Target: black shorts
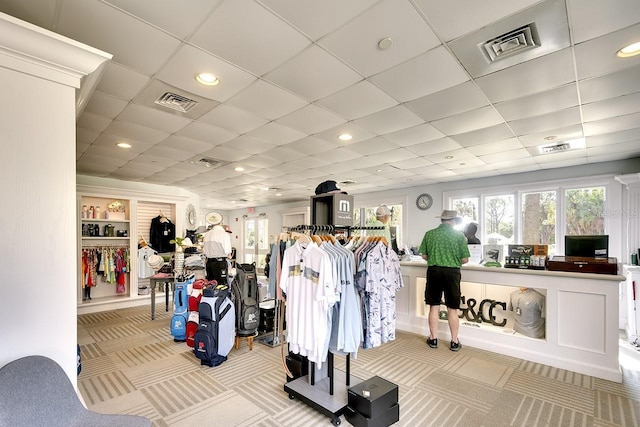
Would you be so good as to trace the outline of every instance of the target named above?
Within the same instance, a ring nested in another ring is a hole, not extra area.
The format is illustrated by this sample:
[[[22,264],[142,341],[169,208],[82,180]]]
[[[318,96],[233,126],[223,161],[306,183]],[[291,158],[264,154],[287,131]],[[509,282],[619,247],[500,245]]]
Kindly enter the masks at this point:
[[[429,266],[427,269],[425,295],[425,303],[428,305],[440,305],[443,292],[444,294],[444,303],[449,308],[456,309],[460,309],[461,295],[460,286],[461,276],[460,269],[456,268],[435,266]]]

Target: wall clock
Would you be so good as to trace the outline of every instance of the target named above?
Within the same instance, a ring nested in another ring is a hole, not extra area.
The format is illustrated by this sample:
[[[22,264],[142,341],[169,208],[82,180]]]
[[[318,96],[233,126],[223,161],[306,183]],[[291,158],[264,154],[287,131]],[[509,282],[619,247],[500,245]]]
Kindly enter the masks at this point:
[[[196,211],[193,205],[189,204],[186,209],[185,216],[186,214],[186,220],[189,228],[190,227],[195,227],[196,223],[197,216]]]
[[[423,210],[427,210],[432,206],[433,202],[432,196],[430,194],[424,193],[420,195],[419,195],[416,200],[416,205],[418,209]]]
[[[205,217],[205,220],[208,225],[217,225],[221,223],[222,223],[223,217],[221,216],[223,215],[218,212],[214,211],[207,213]]]

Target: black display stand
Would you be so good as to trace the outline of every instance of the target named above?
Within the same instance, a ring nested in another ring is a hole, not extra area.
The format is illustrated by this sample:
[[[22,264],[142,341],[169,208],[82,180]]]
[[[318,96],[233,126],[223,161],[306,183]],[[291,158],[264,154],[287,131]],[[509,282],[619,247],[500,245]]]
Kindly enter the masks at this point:
[[[348,404],[348,388],[363,381],[357,377],[350,375],[350,356],[346,355],[346,372],[334,369],[334,353],[328,353],[327,362],[323,364],[321,369],[316,369],[316,363],[310,362],[309,374],[284,384],[284,391],[288,393],[290,399],[297,398],[326,416],[330,417],[333,425],[337,426],[341,424],[340,416],[346,412]]]
[[[330,193],[312,196],[310,201],[311,223],[317,225],[348,226],[353,226],[353,212],[354,200],[353,196],[341,193]]]

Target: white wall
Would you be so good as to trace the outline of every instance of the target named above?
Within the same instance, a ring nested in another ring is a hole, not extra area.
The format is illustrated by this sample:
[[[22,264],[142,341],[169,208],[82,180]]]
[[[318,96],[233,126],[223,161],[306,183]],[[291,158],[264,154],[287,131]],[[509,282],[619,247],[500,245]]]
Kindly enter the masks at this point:
[[[2,276],[0,287],[0,310],[3,320],[0,330],[0,366],[20,357],[35,354],[44,355],[59,363],[76,386],[76,261],[75,142],[76,90],[81,87],[81,78],[95,71],[111,56],[0,13],[0,91],[4,102],[0,103],[0,193],[3,197],[0,219],[0,269]]]

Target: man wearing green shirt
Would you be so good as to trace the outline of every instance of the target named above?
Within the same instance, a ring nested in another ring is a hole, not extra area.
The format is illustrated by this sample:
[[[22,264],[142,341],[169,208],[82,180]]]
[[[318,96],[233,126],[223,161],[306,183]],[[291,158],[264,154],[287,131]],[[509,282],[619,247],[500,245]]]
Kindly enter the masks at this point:
[[[461,265],[467,263],[470,255],[465,235],[460,231],[453,229],[457,219],[457,210],[443,210],[441,217],[441,224],[436,228],[426,232],[420,246],[422,257],[428,261],[427,276],[427,282],[425,292],[425,303],[430,306],[429,315],[429,326],[430,332],[426,343],[432,348],[437,348],[437,335],[441,300],[443,293],[448,316],[447,317],[451,335],[450,350],[459,351],[461,347],[458,337],[459,323],[458,313],[461,297],[460,284],[461,276],[460,269]]]

